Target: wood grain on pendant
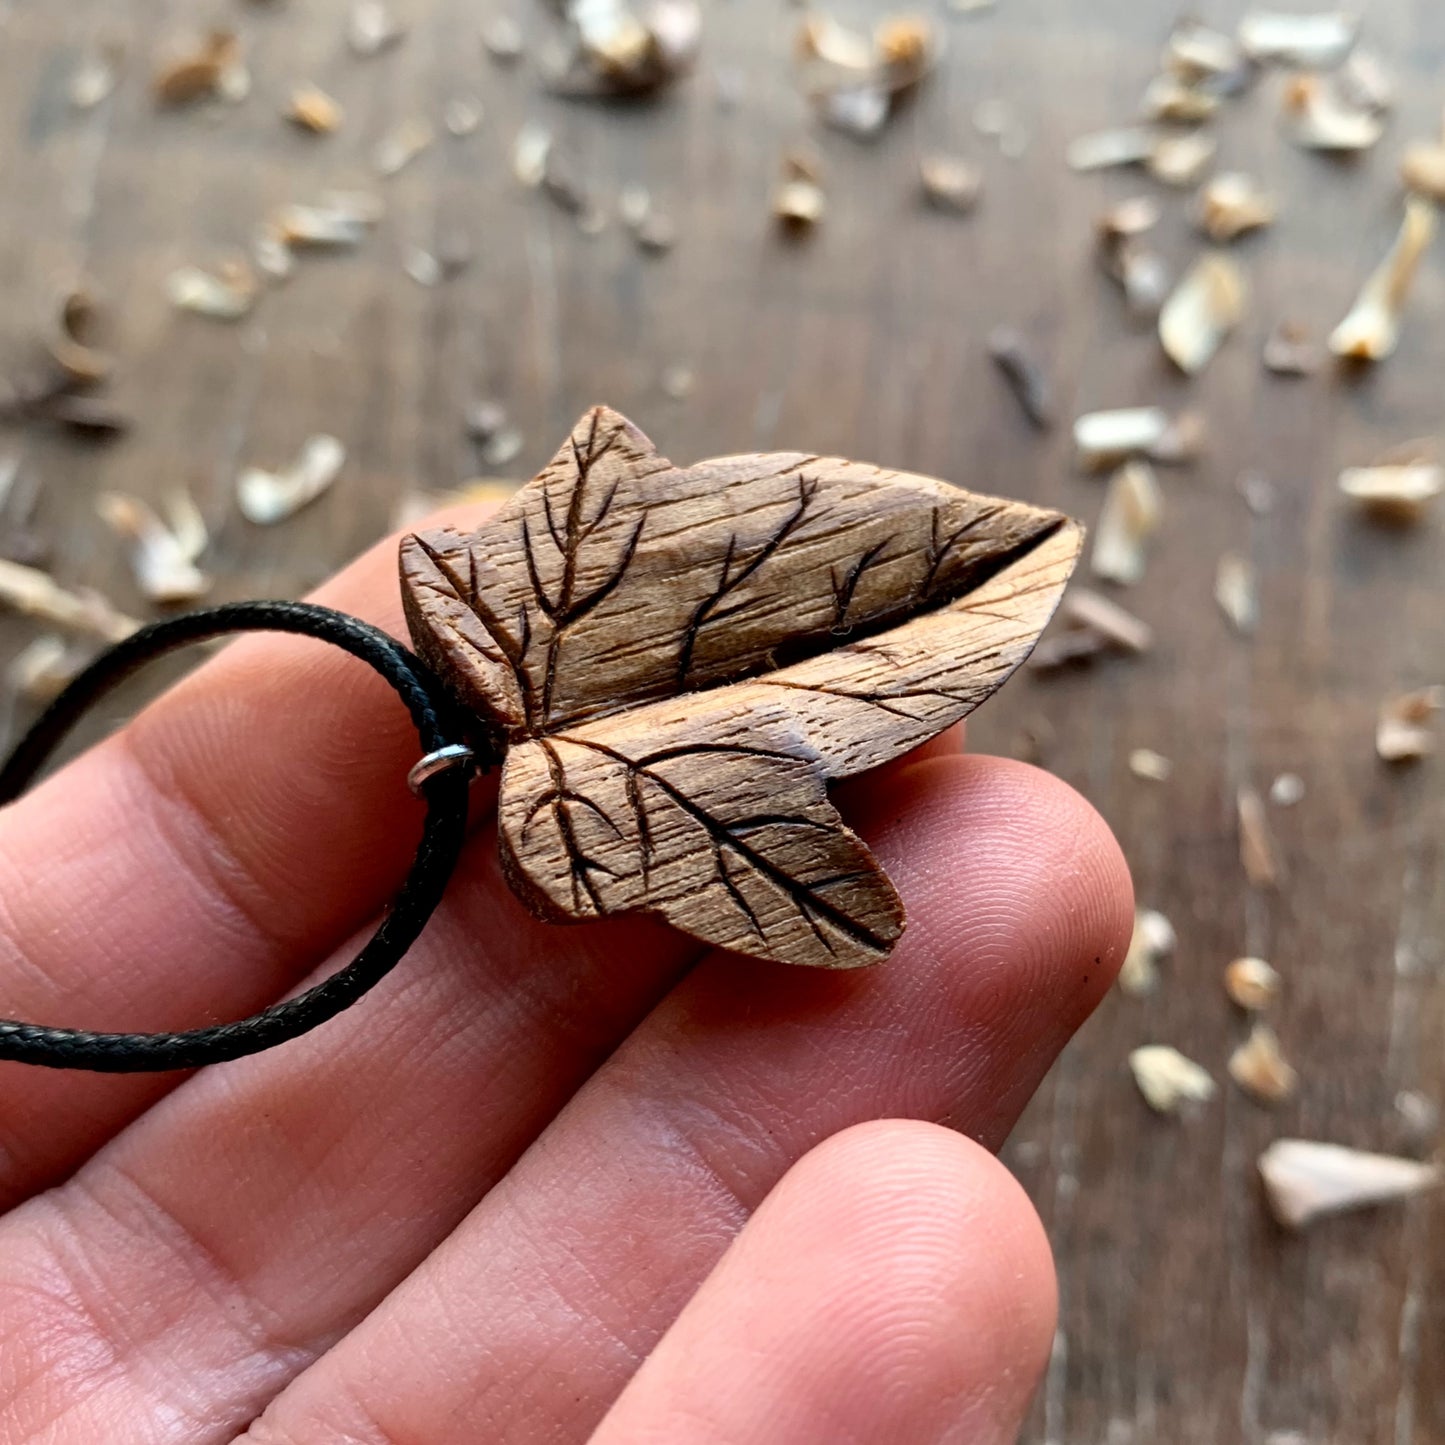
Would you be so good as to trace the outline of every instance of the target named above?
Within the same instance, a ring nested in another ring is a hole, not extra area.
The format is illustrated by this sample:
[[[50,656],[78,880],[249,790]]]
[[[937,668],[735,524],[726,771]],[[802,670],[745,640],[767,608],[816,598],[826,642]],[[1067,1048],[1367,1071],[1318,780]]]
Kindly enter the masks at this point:
[[[885,872],[828,801],[826,783],[891,760],[959,720],[997,689],[1026,657],[1057,604],[1080,549],[1081,531],[1063,515],[840,459],[786,453],[741,455],[676,468],[625,418],[601,406],[586,414],[551,464],[474,534],[437,530],[405,538],[400,563],[407,618],[417,650],[507,747],[499,806],[500,849],[511,886],[537,914],[561,921],[648,910],[703,941],[757,957],[813,966],[856,967],[885,959],[903,928],[903,907]]]

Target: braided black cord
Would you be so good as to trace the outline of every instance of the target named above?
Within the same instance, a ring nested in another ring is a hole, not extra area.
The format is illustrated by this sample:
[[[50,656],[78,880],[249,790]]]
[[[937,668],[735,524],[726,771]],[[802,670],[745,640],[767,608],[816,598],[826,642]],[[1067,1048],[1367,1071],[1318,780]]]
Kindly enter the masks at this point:
[[[259,1052],[299,1036],[346,1009],[389,972],[414,942],[441,899],[465,840],[469,770],[452,767],[420,785],[427,807],[424,831],[405,882],[375,934],[350,964],[306,992],[239,1021],[177,1033],[102,1033],[0,1020],[0,1058],[48,1067],[122,1073],[194,1068]],[[90,704],[144,663],[176,648],[236,631],[278,631],[305,634],[336,645],[375,668],[401,696],[418,731],[423,755],[463,741],[464,727],[437,679],[415,655],[382,631],[348,615],[324,607],[284,601],[259,601],[223,605],[188,613],[146,626],[102,655],[67,687],[21,740],[0,770],[0,805],[17,797]]]

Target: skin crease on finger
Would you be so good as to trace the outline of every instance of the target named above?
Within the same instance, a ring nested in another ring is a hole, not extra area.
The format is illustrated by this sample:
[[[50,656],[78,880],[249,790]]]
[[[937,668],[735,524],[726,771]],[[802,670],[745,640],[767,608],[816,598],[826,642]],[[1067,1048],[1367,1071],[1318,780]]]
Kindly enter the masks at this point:
[[[854,1126],[811,1150],[777,1184],[609,1412],[590,1445],[1004,1445],[1016,1439],[1034,1387],[1047,1361],[1055,1324],[1056,1292],[1050,1252],[1041,1224],[1019,1185],[990,1153],[958,1134],[923,1123],[889,1121]]]
[[[996,1148],[1062,1044],[1110,984],[1131,933],[1131,889],[1117,846],[1093,811],[1065,785],[1022,765],[989,758],[934,759],[903,768],[854,814],[904,895],[911,924],[891,963],[866,974],[821,977],[715,954],[702,962],[629,1038],[511,1172],[448,1240],[361,1325],[279,1397],[247,1436],[256,1445],[294,1445],[337,1437],[369,1445],[401,1440],[467,1445],[479,1438],[559,1445],[586,1437],[778,1177],[814,1143],[854,1123],[892,1114],[945,1121]]]

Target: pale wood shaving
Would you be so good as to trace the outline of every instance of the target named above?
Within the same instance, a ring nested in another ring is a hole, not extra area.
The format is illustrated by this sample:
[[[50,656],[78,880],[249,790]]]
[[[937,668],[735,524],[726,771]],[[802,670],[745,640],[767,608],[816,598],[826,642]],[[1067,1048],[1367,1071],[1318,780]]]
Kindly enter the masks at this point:
[[[48,572],[0,558],[0,604],[53,625],[111,642],[121,641],[139,628],[141,623],[119,611],[108,599],[92,589],[70,590],[62,587]]]
[[[1284,1058],[1277,1036],[1268,1025],[1255,1022],[1247,1039],[1234,1050],[1228,1062],[1228,1072],[1236,1084],[1255,1101],[1272,1106],[1285,1102],[1296,1093],[1299,1080],[1297,1072]]]
[[[1306,148],[1330,152],[1353,153],[1368,150],[1378,143],[1384,134],[1385,118],[1379,111],[1356,105],[1343,93],[1338,83],[1321,76],[1303,75],[1290,80],[1284,91],[1284,107],[1291,134],[1297,143]]]
[[[1438,462],[1432,443],[1419,442],[1397,449],[1396,453],[1369,466],[1346,468],[1339,476],[1339,490],[1375,519],[1392,525],[1407,526],[1418,524],[1445,488],[1445,468]]]
[[[1081,172],[1143,164],[1153,156],[1160,140],[1159,133],[1150,128],[1136,126],[1090,133],[1072,140],[1066,151],[1066,162],[1070,169]]]
[[[1270,1210],[1279,1223],[1289,1228],[1302,1228],[1323,1218],[1357,1208],[1402,1200],[1436,1187],[1442,1180],[1441,1168],[1413,1160],[1365,1152],[1334,1144],[1283,1138],[1272,1143],[1259,1157],[1258,1165]]]
[[[1381,705],[1376,732],[1376,752],[1382,760],[1391,763],[1413,762],[1433,755],[1437,746],[1435,720],[1445,706],[1445,685],[1437,685],[1388,697]]]
[[[234,321],[248,315],[261,289],[248,262],[238,258],[223,263],[215,273],[191,266],[179,268],[168,275],[166,286],[168,299],[174,307],[214,319]]]
[[[1246,1012],[1260,1012],[1269,1008],[1277,1001],[1282,985],[1281,976],[1266,960],[1251,956],[1243,956],[1232,961],[1226,968],[1224,974],[1224,987],[1229,999]]]
[[[1174,953],[1177,946],[1177,935],[1169,919],[1157,910],[1139,907],[1136,911],[1133,934],[1116,982],[1123,993],[1135,997],[1147,996],[1156,989],[1159,979],[1159,964]]]
[[[1095,532],[1090,566],[1096,576],[1125,585],[1135,584],[1143,577],[1147,561],[1147,542],[1161,525],[1163,505],[1162,496],[1152,470],[1145,462],[1135,460],[1126,464],[1116,472],[1111,482]]]
[[[1234,38],[1195,19],[1186,18],[1176,21],[1166,43],[1163,61],[1166,71],[1188,82],[1196,84],[1235,76],[1241,70],[1244,60],[1242,49]]]
[[[342,108],[334,98],[318,87],[311,85],[302,85],[293,90],[284,117],[300,128],[314,134],[330,134],[341,126],[344,116]]]
[[[1212,118],[1219,109],[1221,101],[1217,93],[1183,80],[1176,75],[1164,74],[1153,78],[1146,89],[1140,105],[1141,115],[1150,120],[1180,123],[1198,123]]]
[[[1246,14],[1240,22],[1237,33],[1243,50],[1255,63],[1276,64],[1299,69],[1331,69],[1341,64],[1353,48],[1358,35],[1359,21],[1355,16],[1344,12],[1292,13],[1260,11]]]
[[[1112,599],[1090,588],[1078,586],[1067,591],[1061,607],[1061,614],[1071,625],[1095,631],[1117,649],[1134,654],[1143,654],[1153,646],[1153,633],[1150,627]]]
[[[1214,594],[1216,603],[1239,635],[1249,636],[1255,631],[1259,618],[1256,574],[1252,563],[1239,553],[1227,552],[1221,556],[1217,568]]]
[[[522,30],[516,19],[509,13],[499,12],[484,22],[481,32],[482,43],[488,54],[496,61],[503,64],[511,64],[520,58],[524,51],[525,42]]]
[[[45,634],[32,640],[12,660],[6,670],[5,681],[11,690],[29,701],[42,704],[51,702],[82,671],[93,655],[90,649],[79,647],[54,634]]]
[[[374,56],[400,43],[406,33],[406,28],[382,0],[356,0],[349,12],[346,23],[346,40],[353,52],[363,58]]]
[[[450,135],[457,138],[464,138],[473,134],[479,129],[484,116],[483,108],[480,103],[468,96],[453,96],[446,102],[443,112],[443,125]]]
[[[1217,1093],[1217,1086],[1207,1071],[1171,1046],[1151,1045],[1134,1049],[1129,1056],[1129,1064],[1140,1092],[1151,1108],[1161,1114],[1175,1114],[1186,1104],[1209,1102]]]
[[[1181,135],[1166,135],[1158,140],[1146,163],[1151,174],[1162,183],[1181,188],[1189,187],[1198,183],[1213,160],[1217,150],[1217,141],[1203,130]]]
[[[433,144],[436,132],[430,122],[420,117],[413,117],[401,122],[378,143],[373,153],[373,163],[378,173],[384,177],[393,177]]]
[[[1130,752],[1128,760],[1129,770],[1134,776],[1147,781],[1166,782],[1172,774],[1174,765],[1168,757],[1150,748],[1136,748]]]
[[[248,520],[259,525],[272,525],[284,520],[323,494],[334,481],[345,461],[345,448],[335,437],[321,434],[308,439],[295,462],[283,472],[271,473],[254,467],[245,469],[238,478],[237,493],[241,511]]]
[[[297,249],[347,249],[360,245],[380,218],[382,209],[379,199],[366,192],[327,192],[315,204],[293,204],[282,207],[273,217],[272,228],[277,238],[289,247]]]
[[[1133,457],[1151,455],[1167,436],[1171,423],[1168,413],[1159,407],[1137,407],[1087,413],[1079,416],[1074,423],[1074,438],[1077,461],[1082,468],[1089,471],[1105,470]]]
[[[96,108],[109,98],[118,83],[124,54],[123,47],[114,42],[104,42],[87,50],[82,56],[67,85],[67,96],[72,107],[80,111],[88,111]]]
[[[982,188],[982,172],[961,156],[942,153],[929,153],[920,158],[919,166],[922,191],[927,202],[936,209],[955,214],[966,214],[976,205]]]
[[[164,521],[151,505],[141,498],[118,492],[105,492],[96,500],[100,516],[118,535],[131,544],[131,565],[138,587],[149,600],[163,605],[196,600],[210,591],[213,580],[194,565],[208,541],[206,525],[189,494],[178,492],[167,498],[168,517]]]
[[[1214,176],[1201,190],[1198,217],[1201,228],[1215,241],[1227,242],[1249,231],[1271,225],[1276,218],[1277,207],[1273,197],[1262,189],[1257,181],[1244,173],[1226,172]]]
[[[235,75],[244,74],[239,37],[232,30],[217,28],[207,33],[201,40],[161,65],[152,76],[151,87],[154,98],[161,105],[183,105],[208,97],[220,96],[228,83],[233,97],[239,86]]]
[[[1406,302],[1418,267],[1435,234],[1437,225],[1434,205],[1414,195],[1406,201],[1404,220],[1394,245],[1375,272],[1368,278],[1350,312],[1329,337],[1330,348],[1337,356],[1363,361],[1386,359],[1397,347]]]
[[[1296,806],[1306,796],[1306,786],[1302,778],[1292,772],[1280,773],[1273,781],[1269,791],[1269,801],[1276,806],[1286,808]]]
[[[101,309],[95,298],[82,286],[73,286],[61,293],[54,321],[45,338],[46,347],[52,359],[69,380],[80,386],[95,386],[105,381],[111,374],[114,364],[110,356],[92,344]]]
[[[1192,376],[1202,371],[1243,317],[1246,294],[1243,273],[1233,260],[1221,253],[1204,255],[1182,279],[1159,313],[1159,335],[1166,354],[1185,373]]]
[[[1347,101],[1359,108],[1383,113],[1392,109],[1395,103],[1396,87],[1394,79],[1382,61],[1372,53],[1356,49],[1343,64],[1338,75],[1338,83]]]
[[[1240,859],[1248,881],[1256,888],[1275,889],[1280,881],[1282,870],[1262,799],[1252,787],[1241,787],[1237,794]]]

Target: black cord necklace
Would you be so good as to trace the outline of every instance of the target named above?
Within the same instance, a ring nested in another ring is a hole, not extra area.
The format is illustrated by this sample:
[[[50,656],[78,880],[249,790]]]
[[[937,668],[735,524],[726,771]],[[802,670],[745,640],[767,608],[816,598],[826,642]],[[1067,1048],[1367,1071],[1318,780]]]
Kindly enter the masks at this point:
[[[461,715],[433,673],[412,652],[379,629],[346,614],[315,605],[282,601],[253,601],[202,609],[148,625],[105,653],[69,685],[22,738],[0,771],[0,805],[12,801],[25,790],[50,754],[93,702],[150,660],[189,644],[240,631],[279,631],[311,636],[339,647],[376,669],[402,698],[417,729],[424,757],[412,771],[413,786],[427,806],[424,830],[408,874],[385,919],[350,964],[307,991],[240,1021],[175,1033],[108,1033],[0,1020],[0,1058],[55,1068],[120,1073],[189,1069],[250,1055],[297,1037],[343,1011],[384,978],[406,953],[436,909],[458,860],[465,838],[470,777],[497,760],[478,757],[466,740]]]

